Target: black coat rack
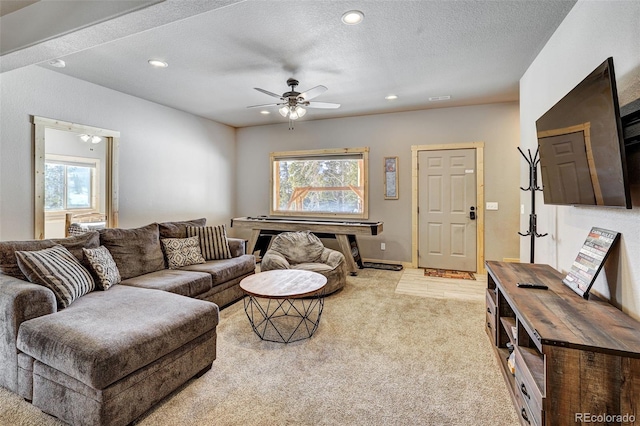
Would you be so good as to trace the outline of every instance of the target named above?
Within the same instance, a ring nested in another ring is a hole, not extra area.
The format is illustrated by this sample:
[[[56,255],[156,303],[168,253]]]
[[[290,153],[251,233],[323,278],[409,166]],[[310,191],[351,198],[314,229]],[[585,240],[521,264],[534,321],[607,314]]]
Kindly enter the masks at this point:
[[[539,151],[537,148],[535,153],[532,157],[531,150],[528,150],[528,157],[518,146],[518,150],[528,164],[529,166],[529,187],[527,188],[520,187],[521,190],[526,191],[531,191],[531,211],[529,217],[529,230],[525,233],[518,232],[519,236],[530,236],[530,263],[534,263],[535,251],[535,239],[549,235],[546,233],[540,235],[537,231],[537,219],[535,207],[535,191],[542,191],[542,188],[537,185],[537,167],[540,161],[539,156]]]

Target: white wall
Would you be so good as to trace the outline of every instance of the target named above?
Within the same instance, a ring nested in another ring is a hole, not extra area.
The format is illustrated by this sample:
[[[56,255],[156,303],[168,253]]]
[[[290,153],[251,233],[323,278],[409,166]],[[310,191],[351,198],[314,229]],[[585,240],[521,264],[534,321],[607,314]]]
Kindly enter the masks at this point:
[[[609,56],[613,57],[620,103],[624,105],[640,96],[640,1],[587,1],[581,0],[574,7],[521,79],[520,86],[521,147],[534,149],[537,144],[535,121]],[[566,274],[591,227],[596,226],[617,231],[622,233],[621,243],[618,251],[614,252],[593,288],[596,292],[611,298],[612,302],[633,316],[640,318],[640,222],[640,203],[633,189],[634,206],[632,210],[593,207],[547,206],[543,205],[541,193],[537,199],[539,232],[550,232],[549,236],[537,240],[535,263],[548,263]],[[524,239],[521,243],[521,259],[526,262],[529,258],[529,247]],[[522,166],[521,179],[522,184],[527,180],[527,170]],[[520,226],[525,227],[529,217],[523,214]],[[529,205],[529,197],[523,194],[521,203]]]
[[[485,142],[485,201],[499,201],[499,211],[486,211],[486,259],[519,258],[518,226],[519,190],[517,186],[520,158],[516,148],[519,140],[518,106],[515,102],[467,107],[447,108],[337,119],[296,122],[294,130],[290,131],[285,121],[279,124],[237,129],[238,161],[237,175],[238,195],[236,210],[238,216],[269,215],[269,153],[278,151],[370,146],[369,167],[369,219],[384,221],[384,232],[378,237],[359,237],[359,244],[364,258],[411,263],[411,145],[444,144],[481,141]],[[385,156],[399,156],[399,200],[383,200],[383,160]],[[380,242],[386,242],[386,251],[380,251]]]
[[[119,226],[124,227],[141,226],[152,222],[206,217],[209,224],[228,223],[235,201],[235,129],[230,127],[35,66],[31,66],[0,74],[0,240],[34,238],[34,195],[32,126],[30,116],[42,116],[121,132],[119,179],[120,184],[119,211]]]

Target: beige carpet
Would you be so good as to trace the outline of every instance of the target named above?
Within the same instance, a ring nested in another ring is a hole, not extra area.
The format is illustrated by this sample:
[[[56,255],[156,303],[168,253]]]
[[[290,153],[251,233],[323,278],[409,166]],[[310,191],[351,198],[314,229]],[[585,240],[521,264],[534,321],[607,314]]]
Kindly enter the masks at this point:
[[[212,370],[199,379],[191,381],[165,400],[139,421],[140,425],[453,425],[518,425],[518,420],[484,331],[484,302],[410,296],[396,293],[395,289],[403,272],[364,269],[355,277],[349,277],[345,290],[326,299],[325,310],[317,333],[310,339],[286,345],[260,341],[250,328],[241,303],[221,311],[218,342],[218,356]],[[58,421],[42,413],[10,392],[0,389],[0,425],[58,425]]]

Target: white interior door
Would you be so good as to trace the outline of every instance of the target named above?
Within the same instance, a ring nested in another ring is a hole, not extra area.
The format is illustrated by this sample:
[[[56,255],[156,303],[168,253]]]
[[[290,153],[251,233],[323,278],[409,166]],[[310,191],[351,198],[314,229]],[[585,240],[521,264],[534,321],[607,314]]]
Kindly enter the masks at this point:
[[[475,149],[457,149],[453,150],[421,151],[418,154],[418,245],[418,266],[423,267],[476,272],[477,195],[476,190]]]

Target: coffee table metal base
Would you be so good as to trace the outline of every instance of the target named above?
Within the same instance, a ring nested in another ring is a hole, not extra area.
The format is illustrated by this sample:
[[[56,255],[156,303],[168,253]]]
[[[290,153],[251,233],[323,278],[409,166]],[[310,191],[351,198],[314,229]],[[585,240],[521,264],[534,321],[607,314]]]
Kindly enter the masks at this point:
[[[316,296],[305,298],[277,299],[271,298],[261,298],[250,295],[244,297],[244,308],[253,330],[262,340],[279,343],[290,343],[312,337],[318,327],[323,309],[324,303],[324,292]]]

